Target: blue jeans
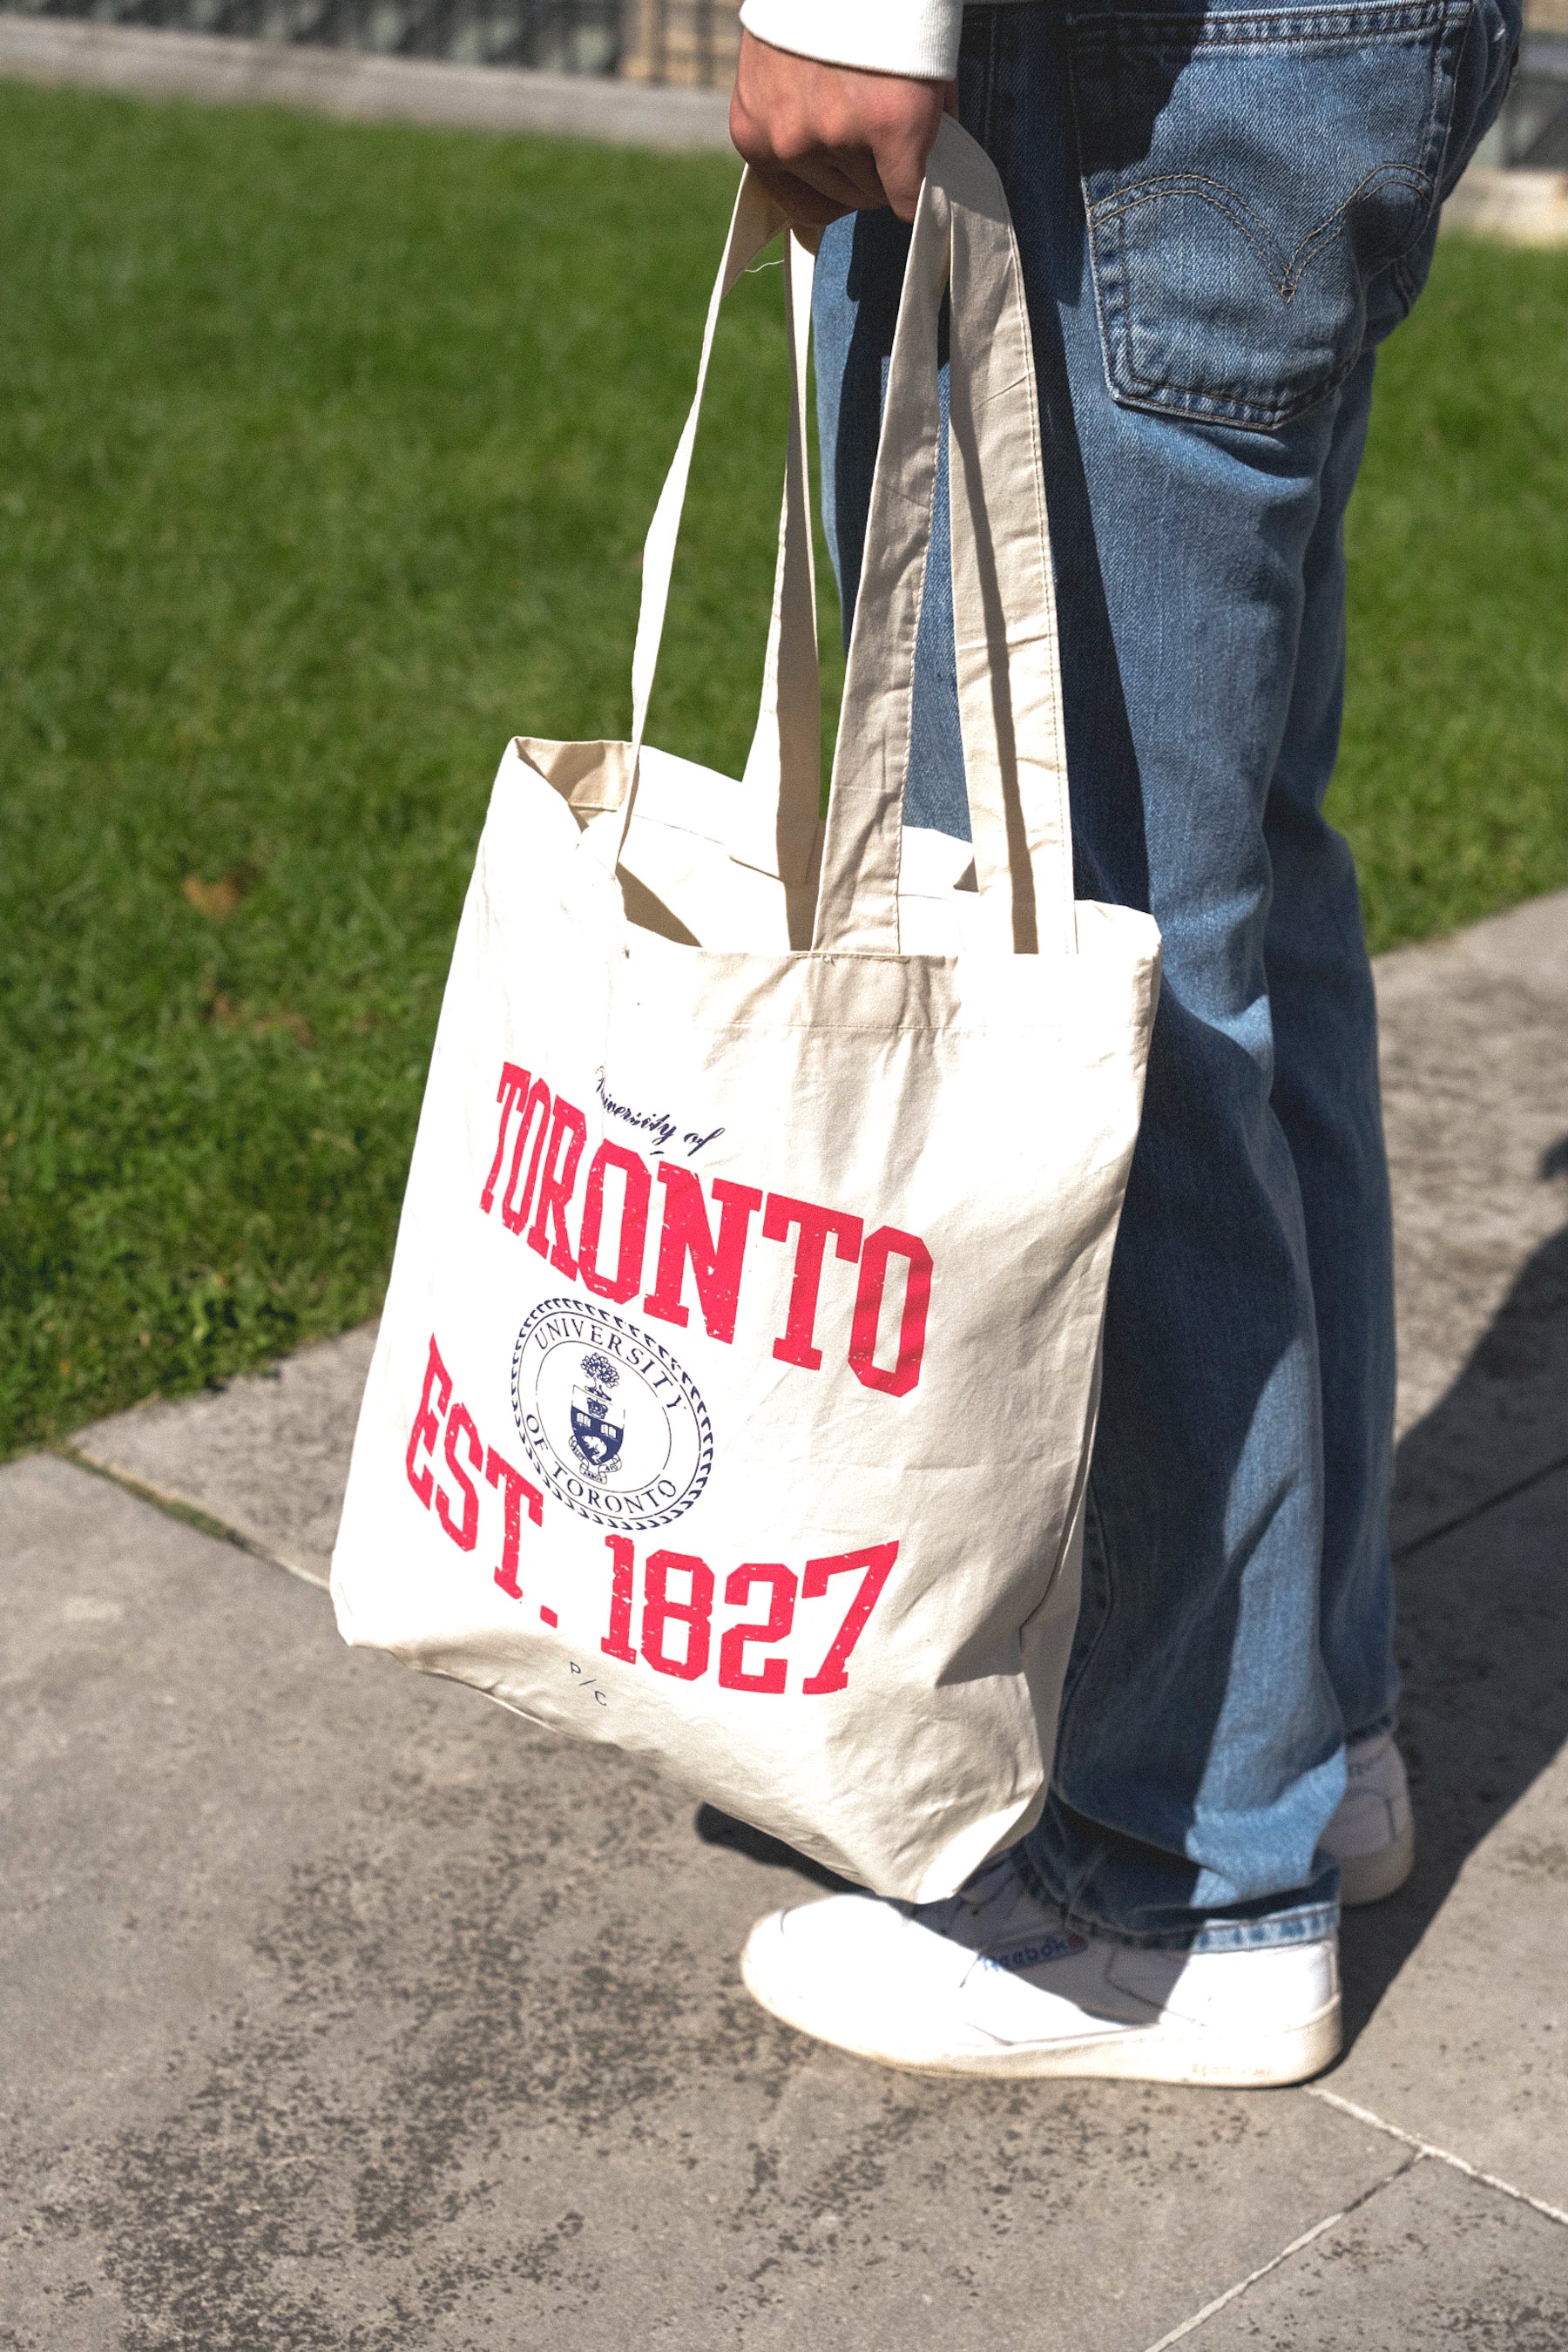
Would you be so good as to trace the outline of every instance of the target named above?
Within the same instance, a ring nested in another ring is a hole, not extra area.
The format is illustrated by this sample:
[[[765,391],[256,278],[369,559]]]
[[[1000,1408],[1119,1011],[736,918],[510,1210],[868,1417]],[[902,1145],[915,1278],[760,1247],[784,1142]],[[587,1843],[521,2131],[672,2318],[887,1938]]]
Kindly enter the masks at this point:
[[[1389,1195],[1379,1108],[1374,999],[1350,850],[1321,814],[1337,749],[1344,670],[1343,517],[1366,439],[1376,343],[1405,317],[1429,268],[1439,204],[1502,100],[1518,36],[1516,0],[1448,0],[1231,14],[1148,0],[1125,12],[1088,0],[1030,0],[966,13],[961,69],[962,117],[996,162],[1014,212],[1034,331],[1061,622],[1079,894],[1152,910],[1164,938],[1164,976],[1143,1119],[1110,1285],[1100,1420],[1089,1485],[1084,1596],[1046,1815],[1022,1850],[1044,1893],[1081,1924],[1138,1944],[1225,1948],[1321,1937],[1337,1918],[1337,1873],[1318,1841],[1344,1789],[1344,1743],[1392,1725],[1397,1698],[1388,1523],[1394,1372]],[[823,245],[815,307],[826,520],[847,611],[853,606],[884,378],[908,234],[887,212],[836,223]],[[920,646],[906,821],[968,836],[953,667],[944,473]]]

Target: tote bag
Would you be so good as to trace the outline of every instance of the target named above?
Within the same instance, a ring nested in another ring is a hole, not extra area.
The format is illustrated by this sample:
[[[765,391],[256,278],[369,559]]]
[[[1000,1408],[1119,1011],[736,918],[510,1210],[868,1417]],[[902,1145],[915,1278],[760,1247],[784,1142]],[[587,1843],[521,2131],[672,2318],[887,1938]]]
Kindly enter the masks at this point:
[[[1016,251],[999,181],[979,147],[944,121],[918,206],[892,355],[826,819],[817,822],[817,686],[802,391],[810,260],[785,238],[792,407],[778,572],[757,740],[740,782],[642,746],[703,381],[721,296],[784,222],[754,181],[743,181],[704,337],[696,399],[647,541],[630,744],[513,741],[500,765],[456,945],[334,1559],[332,1591],[343,1636],[472,1685],[533,1721],[656,1759],[700,1794],[879,1893],[921,1901],[945,1894],[1039,1817],[1074,1619],[1107,1273],[1137,1126],[1158,973],[1158,932],[1142,913],[1074,900],[1059,670],[1032,352]],[[913,667],[936,473],[939,311],[951,293],[951,501],[956,654],[973,853],[902,827]]]

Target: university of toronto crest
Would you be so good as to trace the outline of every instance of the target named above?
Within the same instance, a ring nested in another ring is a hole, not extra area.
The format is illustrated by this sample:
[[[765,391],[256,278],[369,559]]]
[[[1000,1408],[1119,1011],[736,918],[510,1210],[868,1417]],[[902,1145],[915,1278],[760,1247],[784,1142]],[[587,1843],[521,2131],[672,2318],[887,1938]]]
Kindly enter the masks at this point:
[[[712,1423],[692,1379],[670,1350],[629,1319],[576,1298],[558,1297],[537,1305],[519,1331],[513,1358],[512,1395],[517,1423],[533,1470],[544,1490],[571,1510],[600,1527],[641,1530],[662,1526],[689,1509],[706,1486],[713,1460]]]

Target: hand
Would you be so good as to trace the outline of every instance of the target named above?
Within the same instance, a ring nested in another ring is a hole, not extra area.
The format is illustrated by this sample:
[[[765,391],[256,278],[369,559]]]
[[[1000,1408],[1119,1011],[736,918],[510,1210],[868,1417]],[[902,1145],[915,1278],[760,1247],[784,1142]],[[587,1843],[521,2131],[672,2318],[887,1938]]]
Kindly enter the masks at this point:
[[[957,86],[824,64],[771,47],[743,31],[729,120],[732,142],[774,199],[799,226],[819,227],[852,210],[890,207],[900,219],[912,220],[925,165],[943,112],[957,113]]]

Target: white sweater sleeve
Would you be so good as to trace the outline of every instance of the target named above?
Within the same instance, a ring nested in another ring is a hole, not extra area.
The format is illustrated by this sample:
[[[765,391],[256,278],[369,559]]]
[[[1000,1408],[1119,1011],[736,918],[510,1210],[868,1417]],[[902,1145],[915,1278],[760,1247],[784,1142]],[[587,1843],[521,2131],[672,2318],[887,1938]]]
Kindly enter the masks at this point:
[[[945,81],[956,75],[963,0],[745,0],[741,11],[742,23],[754,37],[769,45],[824,62],[919,79]]]

